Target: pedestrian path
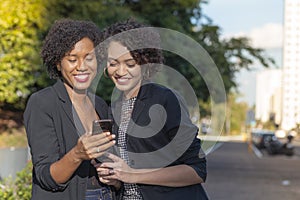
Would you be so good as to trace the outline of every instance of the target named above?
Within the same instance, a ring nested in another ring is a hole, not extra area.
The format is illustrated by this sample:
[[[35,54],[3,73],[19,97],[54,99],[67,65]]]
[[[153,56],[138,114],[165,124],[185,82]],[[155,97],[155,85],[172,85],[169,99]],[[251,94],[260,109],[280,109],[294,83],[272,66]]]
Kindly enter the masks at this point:
[[[232,141],[236,141],[240,142],[248,140],[246,139],[248,138],[244,135],[235,135],[231,136],[215,135],[199,135],[198,138],[200,138],[202,140],[218,141],[223,142]]]

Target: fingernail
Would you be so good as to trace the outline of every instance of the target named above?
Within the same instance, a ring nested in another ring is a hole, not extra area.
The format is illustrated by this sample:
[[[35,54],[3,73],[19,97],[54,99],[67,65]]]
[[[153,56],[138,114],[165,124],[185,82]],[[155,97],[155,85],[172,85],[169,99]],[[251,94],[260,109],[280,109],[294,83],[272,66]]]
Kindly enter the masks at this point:
[[[112,137],[113,138],[117,137],[113,134]]]

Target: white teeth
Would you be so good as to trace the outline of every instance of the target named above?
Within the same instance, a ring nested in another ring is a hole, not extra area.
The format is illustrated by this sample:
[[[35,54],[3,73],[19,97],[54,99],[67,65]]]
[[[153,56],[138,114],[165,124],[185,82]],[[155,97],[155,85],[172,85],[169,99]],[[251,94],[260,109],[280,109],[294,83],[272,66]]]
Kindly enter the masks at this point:
[[[79,75],[75,75],[76,78],[80,80],[83,80],[89,77],[88,76],[87,74],[81,74]]]
[[[120,82],[125,82],[129,80],[128,78],[118,78],[117,80]]]

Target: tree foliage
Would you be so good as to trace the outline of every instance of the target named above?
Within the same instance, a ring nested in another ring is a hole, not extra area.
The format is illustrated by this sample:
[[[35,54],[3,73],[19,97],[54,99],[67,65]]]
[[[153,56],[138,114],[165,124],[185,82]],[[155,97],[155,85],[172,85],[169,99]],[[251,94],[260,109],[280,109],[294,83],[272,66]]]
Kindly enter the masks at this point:
[[[42,13],[44,12],[42,0],[2,0],[0,4],[0,84],[0,102],[5,103],[9,103],[17,105],[23,105],[21,104],[16,104],[25,99],[31,92],[31,86],[34,85],[37,80],[35,78],[35,72],[38,71],[40,61],[38,56],[40,40],[39,41],[38,30],[43,27]]]
[[[236,100],[238,96],[238,95],[232,92],[229,93],[228,98],[227,110],[229,113],[228,117],[229,118],[225,119],[230,121],[228,122],[230,126],[228,132],[233,133],[239,134],[241,131],[243,127],[244,129],[246,125],[245,123],[246,119],[246,115],[247,111],[249,108],[246,102],[237,102]]]
[[[39,88],[46,86],[50,83],[44,70],[41,66],[39,56],[39,50],[41,42],[53,21],[60,18],[68,18],[93,20],[101,29],[112,23],[132,17],[155,27],[160,27],[167,28],[178,31],[191,37],[200,44],[209,54],[214,61],[219,70],[224,82],[225,88],[227,93],[233,88],[237,86],[235,78],[236,72],[243,68],[249,69],[251,64],[256,60],[260,61],[264,66],[268,66],[273,63],[273,60],[265,56],[262,49],[253,48],[250,44],[248,38],[241,38],[221,39],[220,34],[221,30],[219,26],[214,24],[202,11],[201,6],[207,1],[201,0],[170,0],[166,1],[156,0],[91,0],[87,1],[75,0],[3,0],[1,4],[0,19],[0,33],[1,37],[0,48],[0,102],[14,103],[17,104],[22,100],[26,99],[28,95]],[[188,79],[196,93],[197,97],[205,102],[211,97],[203,79],[188,62],[176,55],[166,54],[166,64],[177,70]],[[106,79],[102,78],[99,88],[100,95],[109,101],[112,83]]]
[[[32,162],[30,161],[26,164],[25,168],[20,171],[16,173],[16,178],[13,180],[10,178],[5,179],[0,181],[0,188],[1,186],[0,195],[0,199],[3,200],[30,200],[31,198],[32,178]]]

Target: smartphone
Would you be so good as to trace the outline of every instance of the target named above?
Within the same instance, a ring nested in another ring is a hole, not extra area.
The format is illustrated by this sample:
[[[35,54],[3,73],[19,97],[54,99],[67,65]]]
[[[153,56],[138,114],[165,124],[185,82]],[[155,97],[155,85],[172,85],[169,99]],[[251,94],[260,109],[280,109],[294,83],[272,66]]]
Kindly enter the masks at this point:
[[[112,130],[113,120],[111,119],[102,119],[100,120],[94,120],[93,122],[92,133],[93,135],[108,131],[111,132],[112,132]]]
[[[107,131],[112,132],[113,119],[102,119],[100,120],[94,120],[93,123],[92,134],[94,135],[102,133]],[[108,158],[104,155],[99,157],[95,160],[98,162],[112,162],[112,160]],[[118,155],[118,149],[116,145],[115,145],[106,150],[106,151],[113,154]]]

